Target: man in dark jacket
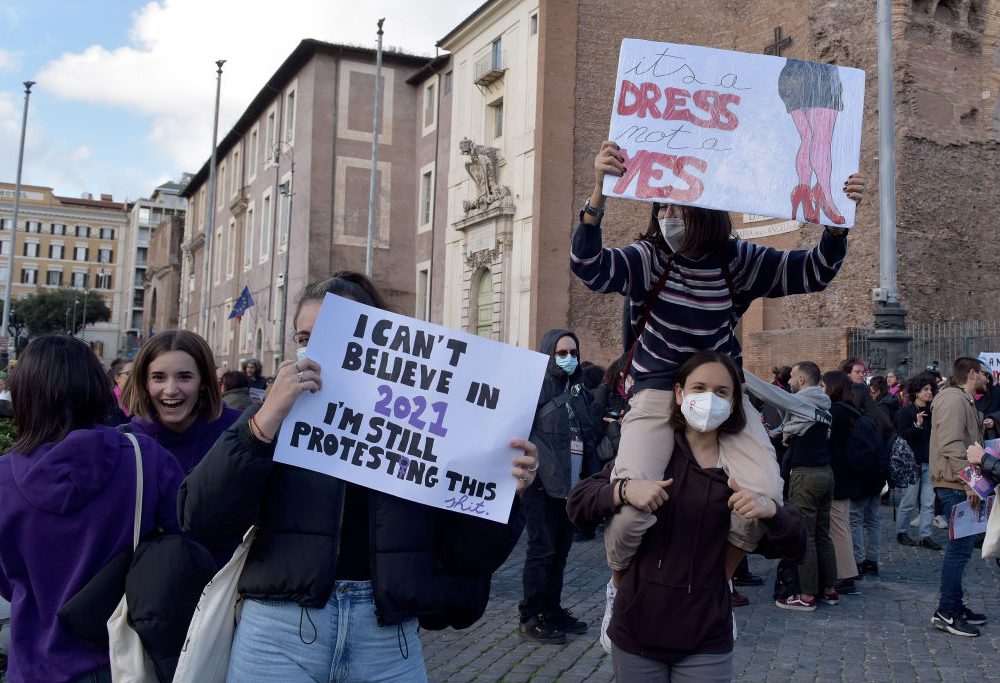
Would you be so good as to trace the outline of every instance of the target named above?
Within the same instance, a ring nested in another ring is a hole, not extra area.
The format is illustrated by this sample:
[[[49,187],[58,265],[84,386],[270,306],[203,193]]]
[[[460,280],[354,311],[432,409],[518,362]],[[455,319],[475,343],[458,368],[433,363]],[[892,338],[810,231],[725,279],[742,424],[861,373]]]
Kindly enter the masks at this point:
[[[566,513],[566,499],[575,484],[596,471],[596,450],[601,432],[602,421],[599,409],[583,386],[578,339],[572,332],[556,328],[543,335],[539,351],[549,356],[549,363],[543,383],[530,438],[539,449],[539,467],[537,479],[522,495],[528,541],[523,576],[523,600],[519,603],[521,636],[544,643],[564,643],[566,633],[582,634],[588,625],[575,618],[561,606],[561,594],[566,560],[573,541],[574,528]]]
[[[931,403],[937,391],[936,383],[930,375],[921,374],[909,380],[905,388],[912,402],[899,410],[896,420],[896,428],[901,437],[905,439],[912,449],[921,471],[920,480],[904,489],[896,522],[897,541],[903,545],[912,546],[917,545],[938,551],[942,547],[932,538],[935,494],[931,486],[929,468],[929,451],[931,432]],[[914,511],[918,513],[920,542],[912,540],[908,533],[910,518]]]

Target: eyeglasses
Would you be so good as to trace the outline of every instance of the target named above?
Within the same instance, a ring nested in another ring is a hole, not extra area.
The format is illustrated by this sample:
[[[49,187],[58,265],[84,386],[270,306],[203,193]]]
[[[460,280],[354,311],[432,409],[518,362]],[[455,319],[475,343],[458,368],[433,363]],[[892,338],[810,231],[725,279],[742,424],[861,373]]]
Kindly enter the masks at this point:
[[[575,349],[571,350],[561,350],[555,351],[555,355],[561,358],[565,358],[568,355],[574,357],[578,357],[578,350]]]
[[[292,339],[295,344],[300,347],[305,347],[308,345],[310,338],[310,333],[304,332],[300,332],[293,335]]]

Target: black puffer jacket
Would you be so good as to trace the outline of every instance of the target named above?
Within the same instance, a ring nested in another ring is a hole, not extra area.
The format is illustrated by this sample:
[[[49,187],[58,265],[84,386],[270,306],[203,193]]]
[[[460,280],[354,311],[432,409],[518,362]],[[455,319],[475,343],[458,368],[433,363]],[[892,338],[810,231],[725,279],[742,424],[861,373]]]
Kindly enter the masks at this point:
[[[182,526],[208,543],[227,543],[239,539],[252,524],[258,529],[238,585],[241,596],[255,599],[296,602],[305,607],[323,607],[334,590],[346,486],[341,479],[272,461],[274,448],[251,436],[247,419],[258,409],[252,406],[220,438],[199,465],[190,473],[180,488],[178,508]],[[523,528],[519,499],[515,499],[507,525],[441,510],[373,491],[369,494],[370,563],[377,620],[383,625],[393,625],[418,616],[423,629],[467,628],[481,617],[488,600],[492,573],[507,559]]]
[[[544,334],[539,351],[550,358],[540,393],[530,439],[538,447],[539,457],[538,478],[547,495],[556,498],[567,498],[573,483],[570,450],[571,435],[569,409],[575,413],[584,441],[584,477],[589,476],[599,469],[596,452],[604,430],[601,408],[582,384],[582,374],[579,367],[569,376],[556,364],[554,353],[559,339],[569,336],[579,345],[576,335],[564,329],[553,329]]]

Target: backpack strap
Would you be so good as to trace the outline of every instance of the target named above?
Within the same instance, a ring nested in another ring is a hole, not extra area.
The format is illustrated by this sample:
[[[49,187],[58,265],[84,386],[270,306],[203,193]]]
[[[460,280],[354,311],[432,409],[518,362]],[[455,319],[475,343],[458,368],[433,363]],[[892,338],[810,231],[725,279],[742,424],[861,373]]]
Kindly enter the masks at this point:
[[[627,375],[631,375],[634,357],[641,340],[642,335],[650,317],[654,306],[664,288],[673,264],[672,256],[668,255],[665,259],[661,259],[659,250],[656,254],[664,269],[655,284],[648,294],[635,330],[635,340],[631,347],[625,367]]]
[[[536,418],[537,421],[545,418],[554,411],[566,405],[569,400],[568,392],[564,392],[561,394],[553,398],[540,409]]]

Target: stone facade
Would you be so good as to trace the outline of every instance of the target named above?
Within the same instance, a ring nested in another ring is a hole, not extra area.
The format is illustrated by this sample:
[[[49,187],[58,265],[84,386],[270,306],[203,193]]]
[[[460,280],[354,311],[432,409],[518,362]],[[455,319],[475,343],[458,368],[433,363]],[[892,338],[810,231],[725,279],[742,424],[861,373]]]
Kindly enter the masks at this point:
[[[365,271],[375,74],[375,51],[305,40],[290,55],[219,144],[216,212],[214,226],[210,287],[203,285],[208,176],[207,162],[183,191],[190,202],[182,247],[182,279],[179,323],[183,328],[203,331],[221,367],[236,367],[249,356],[261,359],[265,375],[273,372],[283,357],[290,355],[295,298],[305,285],[341,270]],[[387,50],[383,59],[383,114],[379,142],[373,278],[395,309],[409,313],[414,310],[416,213],[418,180],[415,166],[420,92],[407,82],[429,60]],[[256,304],[238,321],[228,318],[232,305],[246,285]],[[200,322],[202,299],[207,297],[208,323]]]
[[[146,339],[157,331],[178,328],[181,275],[181,245],[184,229],[184,220],[182,216],[175,215],[164,219],[156,226],[152,228],[148,244],[148,264],[142,284],[144,293],[143,306],[144,315],[142,333]]]
[[[80,290],[81,306],[76,315],[83,317],[84,296],[100,295],[111,311],[111,321],[89,324],[77,335],[93,344],[103,362],[110,363],[119,353],[119,321],[124,309],[124,298],[132,293],[123,273],[121,262],[128,222],[125,204],[113,201],[112,195],[102,194],[98,200],[87,194],[80,198],[57,196],[52,188],[22,184],[19,208],[17,242],[14,246],[12,297],[16,299],[32,294],[43,288],[72,288]],[[0,299],[4,296],[11,248],[14,184],[0,182]]]
[[[897,154],[898,263],[900,298],[914,322],[1000,317],[988,249],[995,233],[991,211],[1000,201],[997,171],[1000,166],[1000,43],[1000,2],[995,0],[895,0],[894,12]],[[859,209],[848,258],[840,275],[825,293],[759,302],[745,317],[742,332],[747,366],[764,373],[775,363],[800,360],[802,329],[822,329],[823,355],[834,359],[847,353],[846,327],[872,325],[871,289],[878,286],[879,234],[876,17],[874,3],[857,0],[835,3],[768,0],[752,4],[733,2],[659,2],[655,12],[642,3],[583,1],[576,3],[577,35],[588,35],[586,52],[570,40],[557,41],[565,62],[572,53],[576,97],[572,166],[573,202],[561,210],[574,212],[592,188],[592,157],[606,133],[620,38],[627,36],[759,53],[774,41],[775,27],[792,40],[781,55],[860,68],[867,74],[861,165],[868,182],[867,199]],[[594,295],[574,280],[569,287],[569,312],[564,322],[581,333],[581,342],[590,357],[607,362],[620,353],[620,298]],[[608,244],[626,244],[649,219],[646,205],[611,200],[604,224]],[[804,226],[798,230],[753,241],[783,249],[813,247],[821,236],[816,226]],[[559,13],[563,32],[570,12],[560,3],[542,3],[543,33],[548,12]],[[565,121],[545,122],[543,128],[566,126]]]

